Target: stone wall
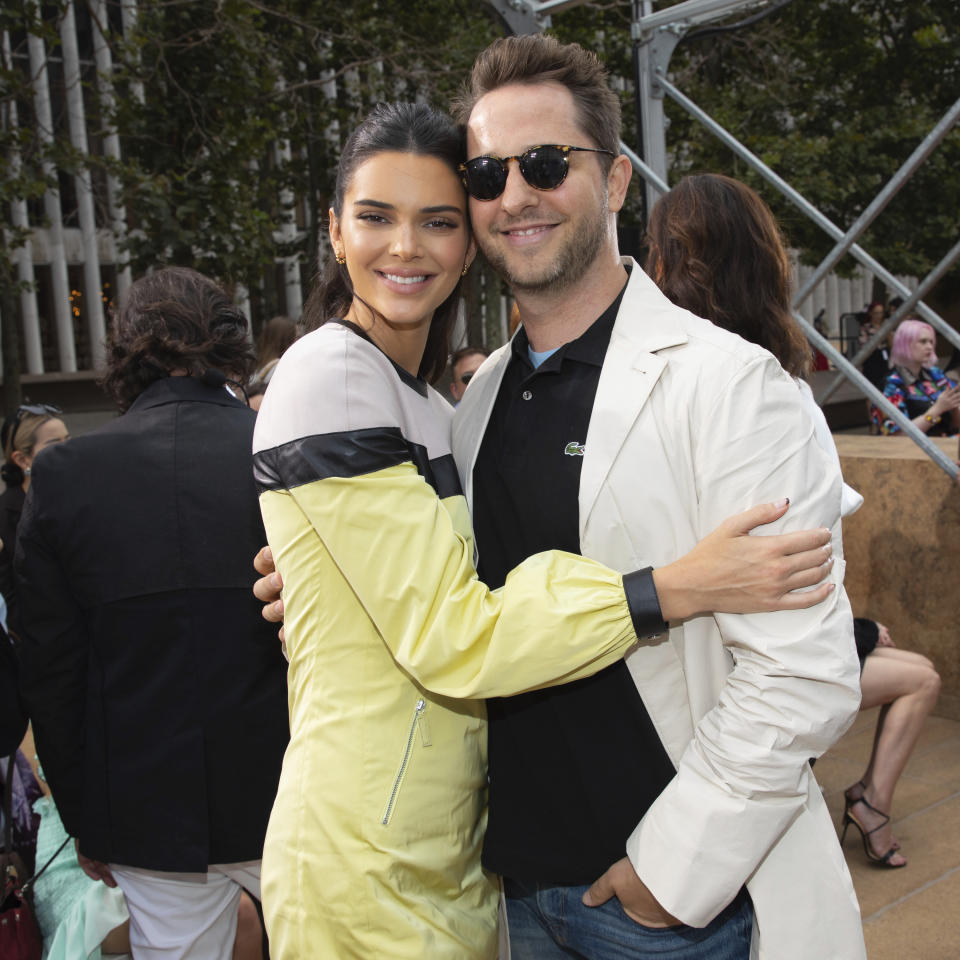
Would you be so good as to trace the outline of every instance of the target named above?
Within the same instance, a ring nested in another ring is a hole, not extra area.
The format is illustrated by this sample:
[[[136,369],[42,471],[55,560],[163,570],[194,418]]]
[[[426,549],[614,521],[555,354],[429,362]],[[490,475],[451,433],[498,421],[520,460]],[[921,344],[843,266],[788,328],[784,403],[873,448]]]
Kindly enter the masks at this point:
[[[855,615],[869,617],[887,625],[897,646],[923,653],[934,662],[943,679],[942,692],[936,713],[960,721],[960,488],[908,438],[849,435],[835,435],[845,481],[860,492],[866,501],[859,511],[844,521],[844,551],[847,564],[845,582]],[[958,442],[956,438],[934,441],[952,459],[958,459]]]

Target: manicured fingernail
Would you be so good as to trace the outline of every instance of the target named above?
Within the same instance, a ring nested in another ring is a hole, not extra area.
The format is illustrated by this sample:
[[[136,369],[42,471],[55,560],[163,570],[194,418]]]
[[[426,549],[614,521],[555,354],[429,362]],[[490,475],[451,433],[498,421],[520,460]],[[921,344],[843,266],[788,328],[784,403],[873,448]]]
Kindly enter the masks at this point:
[[[774,502],[773,505],[776,509],[782,509],[789,505],[789,498],[783,498]]]
[[[265,547],[263,551],[263,555],[265,560],[272,562],[273,558],[271,549],[269,547]]]
[[[278,589],[282,587],[282,582],[280,576],[275,573],[270,575],[269,581],[271,586]]]
[[[832,554],[832,543],[827,543],[829,544],[824,545],[823,550],[828,556]]]
[[[283,615],[283,601],[275,601],[273,605],[273,611],[278,615]]]

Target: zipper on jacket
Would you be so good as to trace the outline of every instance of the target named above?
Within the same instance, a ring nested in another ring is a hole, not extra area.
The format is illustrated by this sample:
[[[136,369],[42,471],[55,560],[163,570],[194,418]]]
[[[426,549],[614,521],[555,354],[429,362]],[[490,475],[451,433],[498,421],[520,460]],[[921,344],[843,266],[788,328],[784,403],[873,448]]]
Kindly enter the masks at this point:
[[[416,703],[402,759],[386,806],[381,819],[381,825],[388,825],[395,806],[398,794],[408,766],[415,738],[418,732],[423,746],[428,747],[432,745],[428,722],[425,713],[426,702],[423,698],[419,698]]]

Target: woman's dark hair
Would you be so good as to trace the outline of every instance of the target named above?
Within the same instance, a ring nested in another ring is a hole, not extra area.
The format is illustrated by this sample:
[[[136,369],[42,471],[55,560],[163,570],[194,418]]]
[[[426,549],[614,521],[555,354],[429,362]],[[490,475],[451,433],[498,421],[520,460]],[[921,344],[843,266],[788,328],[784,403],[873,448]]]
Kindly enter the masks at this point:
[[[115,316],[107,340],[107,372],[100,382],[124,411],[150,384],[171,375],[174,370],[201,377],[207,369],[215,369],[230,378],[246,381],[254,358],[247,332],[247,319],[217,284],[192,269],[180,267],[168,267],[137,280],[125,295]]]
[[[424,104],[395,102],[378,104],[351,134],[341,152],[332,207],[338,219],[342,216],[345,195],[359,166],[372,157],[384,152],[401,152],[433,157],[447,164],[455,175],[464,155],[464,134],[446,115]],[[329,320],[345,316],[354,299],[354,291],[346,265],[337,263],[331,256],[304,309],[302,324],[306,330],[312,330]],[[459,281],[451,294],[434,312],[419,374],[432,384],[444,374],[450,350],[450,340],[459,305],[460,287]]]
[[[257,343],[257,366],[262,366],[271,360],[279,358],[295,341],[297,337],[297,327],[295,322],[287,316],[279,315],[273,317],[263,325]]]
[[[653,206],[648,227],[649,250],[645,270],[672,302],[770,351],[790,375],[803,376],[810,371],[812,351],[790,311],[790,266],[779,229],[771,210],[751,188],[736,180],[716,173],[685,177]]]

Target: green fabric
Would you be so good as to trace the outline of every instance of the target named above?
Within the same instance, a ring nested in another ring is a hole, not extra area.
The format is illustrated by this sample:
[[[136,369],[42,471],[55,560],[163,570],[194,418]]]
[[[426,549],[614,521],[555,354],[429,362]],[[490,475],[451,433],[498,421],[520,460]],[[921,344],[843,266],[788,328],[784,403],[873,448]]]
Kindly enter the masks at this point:
[[[109,932],[126,921],[128,916],[125,900],[119,888],[110,888],[87,877],[79,865],[72,841],[55,858],[34,885],[34,901],[36,917],[44,939],[44,960],[101,960],[100,945]],[[67,836],[54,803],[49,797],[42,797],[34,805],[34,810],[41,816],[36,861],[38,871],[52,857]]]

